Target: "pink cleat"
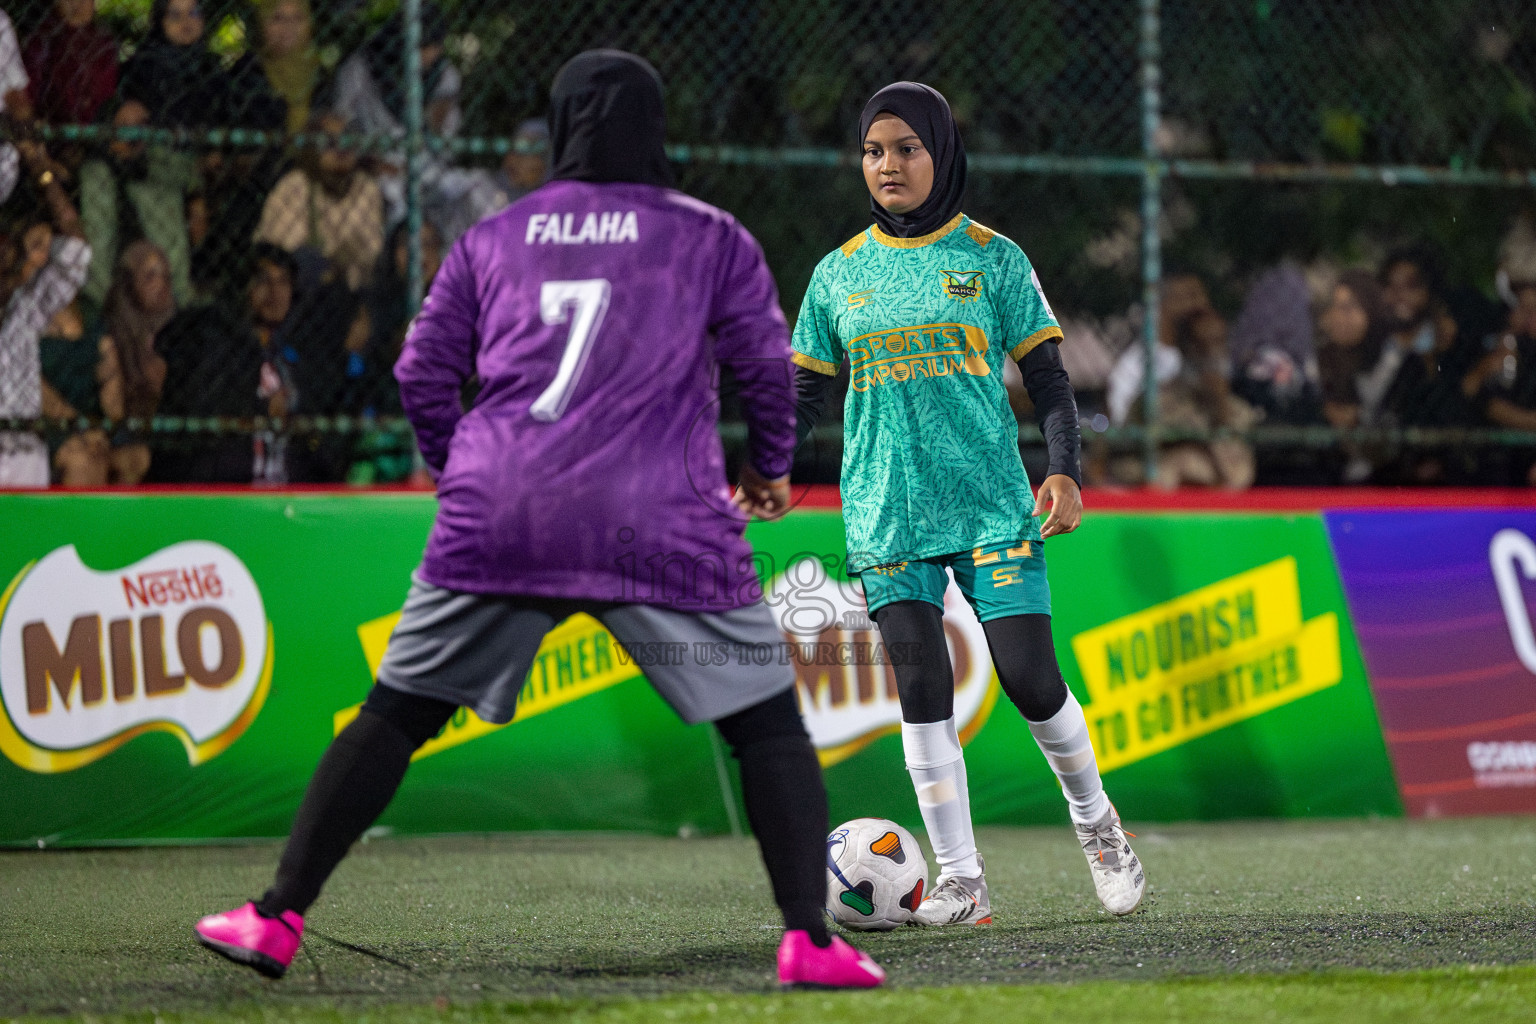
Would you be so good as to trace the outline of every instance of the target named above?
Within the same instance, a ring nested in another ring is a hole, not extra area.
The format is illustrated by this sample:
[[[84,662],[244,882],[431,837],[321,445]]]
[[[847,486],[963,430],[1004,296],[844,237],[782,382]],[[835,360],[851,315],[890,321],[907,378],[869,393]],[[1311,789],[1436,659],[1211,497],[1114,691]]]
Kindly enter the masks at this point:
[[[780,984],[786,988],[835,989],[844,988],[871,988],[879,986],[885,979],[885,972],[866,954],[854,948],[839,937],[833,935],[829,948],[815,946],[806,930],[793,930],[785,933],[778,951],[778,969]]]
[[[270,978],[281,978],[295,956],[302,937],[303,918],[294,911],[286,911],[277,918],[267,918],[258,913],[254,904],[249,902],[237,909],[203,918],[194,927],[195,935],[201,944],[235,962],[245,965]]]

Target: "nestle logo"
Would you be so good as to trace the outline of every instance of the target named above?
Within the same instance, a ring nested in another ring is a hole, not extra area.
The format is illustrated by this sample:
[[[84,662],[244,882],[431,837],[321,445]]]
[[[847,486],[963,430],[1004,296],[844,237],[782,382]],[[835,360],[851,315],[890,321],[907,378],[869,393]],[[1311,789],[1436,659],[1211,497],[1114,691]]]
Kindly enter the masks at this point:
[[[163,607],[169,604],[180,604],[190,600],[223,597],[224,589],[215,564],[139,573],[135,576],[122,576],[121,582],[130,609],[141,606]]]

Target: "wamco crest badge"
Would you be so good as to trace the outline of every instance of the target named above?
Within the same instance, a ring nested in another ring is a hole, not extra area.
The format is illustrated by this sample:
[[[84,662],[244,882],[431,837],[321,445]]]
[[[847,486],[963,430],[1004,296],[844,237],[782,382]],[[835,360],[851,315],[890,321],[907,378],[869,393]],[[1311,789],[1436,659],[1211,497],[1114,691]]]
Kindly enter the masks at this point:
[[[201,764],[227,750],[258,715],[270,688],[273,654],[272,634],[254,577],[234,552],[211,542],[191,541],[169,546],[124,569],[100,572],[85,566],[73,545],[59,548],[23,570],[0,595],[0,751],[20,767],[40,773],[68,772],[97,760],[147,731],[166,731],[181,739],[191,765]]]
[[[876,625],[868,616],[861,584],[831,579],[820,560],[808,557],[794,562],[774,580],[765,597],[789,645],[801,712],[823,767],[847,759],[882,736],[900,731],[901,712],[893,665],[897,659],[917,657],[917,652],[883,644]],[[971,609],[952,582],[945,594],[944,625],[955,683],[954,715],[961,742],[968,743],[983,727],[996,701],[998,688],[984,632]]]
[[[981,296],[984,274],[980,271],[964,271],[942,270],[944,293],[953,299],[963,302],[975,301]]]

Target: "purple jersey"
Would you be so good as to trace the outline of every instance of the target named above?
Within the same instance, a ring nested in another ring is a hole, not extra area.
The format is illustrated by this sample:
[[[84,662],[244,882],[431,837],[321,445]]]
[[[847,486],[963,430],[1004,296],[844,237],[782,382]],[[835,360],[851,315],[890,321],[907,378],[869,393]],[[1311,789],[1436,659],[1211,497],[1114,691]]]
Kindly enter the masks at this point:
[[[438,477],[439,510],[419,573],[426,581],[452,590],[649,603],[698,612],[738,607],[757,598],[757,582],[740,515],[732,504],[717,430],[719,370],[726,366],[738,383],[751,438],[749,458],[766,478],[788,473],[795,437],[789,337],[770,272],[754,239],[728,214],[673,190],[643,184],[554,181],[466,232],[444,261],[394,370],[425,461]],[[461,412],[460,387],[473,374],[482,387],[471,411]]]

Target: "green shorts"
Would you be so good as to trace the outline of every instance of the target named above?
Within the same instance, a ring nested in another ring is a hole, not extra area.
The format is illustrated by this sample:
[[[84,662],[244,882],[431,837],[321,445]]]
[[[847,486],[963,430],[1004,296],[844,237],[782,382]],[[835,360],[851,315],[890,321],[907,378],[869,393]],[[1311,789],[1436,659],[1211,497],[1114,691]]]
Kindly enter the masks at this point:
[[[1051,608],[1042,540],[1027,540],[1011,544],[1001,544],[933,558],[870,567],[860,573],[869,613],[897,601],[922,600],[942,608],[949,580],[946,568],[952,570],[956,584],[982,622],[1007,616],[1027,614],[1050,614]]]

